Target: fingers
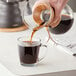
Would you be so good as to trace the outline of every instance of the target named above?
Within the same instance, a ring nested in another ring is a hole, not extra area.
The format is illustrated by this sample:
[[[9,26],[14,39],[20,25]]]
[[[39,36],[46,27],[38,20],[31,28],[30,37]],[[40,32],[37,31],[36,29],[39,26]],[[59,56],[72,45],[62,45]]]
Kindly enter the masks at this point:
[[[68,1],[69,0],[49,0],[50,5],[54,8],[54,12],[55,12],[54,18],[51,24],[49,25],[54,28],[55,27],[58,25],[61,19],[61,17],[60,16],[63,9]]]
[[[53,25],[51,27],[53,28],[57,26],[58,26],[59,22],[60,24],[61,18],[60,16],[59,18],[49,25]]]
[[[48,25],[49,26],[51,26],[53,28],[57,26],[58,26],[59,22],[60,24],[61,18],[60,16],[59,18],[58,18],[53,22]]]

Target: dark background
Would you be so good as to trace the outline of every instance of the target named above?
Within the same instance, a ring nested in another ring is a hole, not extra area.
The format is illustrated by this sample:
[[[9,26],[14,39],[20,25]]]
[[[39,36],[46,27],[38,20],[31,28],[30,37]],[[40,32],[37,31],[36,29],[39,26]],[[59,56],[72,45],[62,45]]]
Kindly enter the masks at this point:
[[[75,13],[76,11],[76,0],[69,0],[69,2],[68,3]]]

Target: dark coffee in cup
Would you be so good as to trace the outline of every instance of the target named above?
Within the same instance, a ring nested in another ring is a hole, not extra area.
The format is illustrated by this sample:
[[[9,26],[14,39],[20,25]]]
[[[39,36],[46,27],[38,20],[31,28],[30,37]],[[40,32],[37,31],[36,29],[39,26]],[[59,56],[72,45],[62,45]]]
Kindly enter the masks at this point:
[[[41,44],[37,41],[31,41],[33,42],[27,41],[23,41],[24,44],[19,45],[19,48],[20,60],[22,64],[33,64],[37,62],[39,53],[40,45]]]

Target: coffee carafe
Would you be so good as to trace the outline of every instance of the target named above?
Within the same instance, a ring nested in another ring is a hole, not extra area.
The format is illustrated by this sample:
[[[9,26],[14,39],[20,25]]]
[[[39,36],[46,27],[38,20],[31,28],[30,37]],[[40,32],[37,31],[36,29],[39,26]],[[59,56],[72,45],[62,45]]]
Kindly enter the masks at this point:
[[[25,6],[29,8],[24,10],[24,12],[23,12],[24,14],[23,14],[23,17],[24,17],[25,21],[28,24],[28,27],[33,30],[36,27],[42,26],[40,28],[42,28],[42,27],[49,27],[49,30],[51,33],[54,33],[54,34],[62,34],[62,33],[66,33],[70,29],[73,23],[73,19],[74,19],[73,13],[74,14],[73,11],[69,5],[66,4],[65,7],[62,10],[60,14],[60,16],[59,19],[53,24],[58,25],[58,26],[55,27],[51,27],[56,12],[55,12],[55,8],[53,8],[49,3],[48,1],[44,0],[42,2],[41,0],[26,0],[27,1],[27,4],[28,6]],[[68,22],[67,24],[66,21],[72,20],[72,21]],[[32,15],[30,14],[32,10]],[[59,26],[59,23],[61,22],[60,26]],[[65,23],[65,26],[63,25],[63,23]],[[27,14],[28,16],[26,16]],[[63,22],[61,22],[62,20]],[[62,26],[61,25],[62,24]],[[69,25],[69,24],[71,24]],[[28,15],[29,14],[29,15]],[[68,25],[68,26],[67,25]],[[65,31],[64,31],[65,30]]]
[[[22,1],[20,0],[0,0],[0,28],[13,28],[18,27],[23,25],[23,23],[20,9],[19,8],[19,1]]]

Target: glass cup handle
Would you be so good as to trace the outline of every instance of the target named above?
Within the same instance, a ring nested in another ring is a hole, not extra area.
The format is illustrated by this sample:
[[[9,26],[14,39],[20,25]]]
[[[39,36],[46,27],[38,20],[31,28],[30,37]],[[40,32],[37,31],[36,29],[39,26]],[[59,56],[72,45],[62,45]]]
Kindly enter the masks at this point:
[[[45,50],[45,52],[43,56],[38,59],[38,62],[42,61],[46,56],[47,52],[47,50]],[[47,45],[42,45],[41,43],[40,47],[48,48],[47,47]]]

